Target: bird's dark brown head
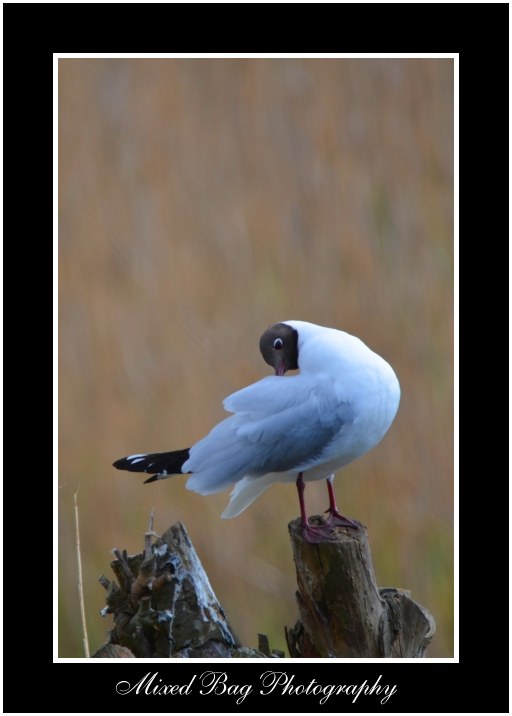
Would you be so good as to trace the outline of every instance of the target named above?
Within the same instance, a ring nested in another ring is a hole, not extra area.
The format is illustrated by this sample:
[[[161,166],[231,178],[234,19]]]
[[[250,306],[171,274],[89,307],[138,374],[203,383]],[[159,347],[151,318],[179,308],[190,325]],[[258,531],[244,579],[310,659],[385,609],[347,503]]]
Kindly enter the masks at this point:
[[[290,326],[284,323],[276,323],[269,327],[263,334],[260,339],[260,350],[265,361],[275,369],[276,375],[282,376],[288,370],[298,369],[298,332]]]

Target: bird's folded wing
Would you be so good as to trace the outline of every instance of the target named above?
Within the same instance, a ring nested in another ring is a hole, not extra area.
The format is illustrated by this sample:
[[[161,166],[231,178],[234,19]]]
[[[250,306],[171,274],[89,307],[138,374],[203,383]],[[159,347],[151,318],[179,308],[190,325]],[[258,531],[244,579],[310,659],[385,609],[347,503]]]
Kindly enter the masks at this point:
[[[189,459],[182,468],[194,472],[187,484],[188,488],[205,494],[218,491],[247,475],[260,476],[270,472],[300,471],[321,461],[325,450],[342,428],[353,421],[353,410],[350,404],[339,401],[329,382],[301,380],[294,383],[300,376],[291,378],[269,377],[227,398],[225,402],[226,408],[237,413],[216,426],[207,436],[192,447]]]
[[[269,376],[238,391],[225,398],[223,405],[226,410],[233,413],[248,412],[256,412],[271,413],[280,412],[286,408],[305,402],[308,398],[314,385],[313,380],[304,376],[298,375],[291,377]],[[316,384],[321,386],[321,380]]]

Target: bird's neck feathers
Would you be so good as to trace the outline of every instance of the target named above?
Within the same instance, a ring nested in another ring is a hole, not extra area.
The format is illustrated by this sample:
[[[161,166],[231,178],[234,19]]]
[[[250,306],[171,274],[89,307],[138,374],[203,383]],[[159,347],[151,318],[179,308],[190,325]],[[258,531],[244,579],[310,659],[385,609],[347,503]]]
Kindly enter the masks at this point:
[[[372,365],[376,363],[384,363],[383,359],[372,351],[358,338],[340,330],[320,326],[306,322],[293,320],[283,322],[298,330],[298,363],[301,373],[319,373],[350,369],[351,365],[359,368],[364,364]]]

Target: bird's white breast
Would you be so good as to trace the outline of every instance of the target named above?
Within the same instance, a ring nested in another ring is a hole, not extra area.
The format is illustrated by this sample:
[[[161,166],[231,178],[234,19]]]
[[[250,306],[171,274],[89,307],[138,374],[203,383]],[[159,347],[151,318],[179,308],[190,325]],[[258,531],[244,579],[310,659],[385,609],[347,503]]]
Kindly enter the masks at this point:
[[[378,444],[391,425],[398,409],[400,394],[399,382],[392,368],[385,360],[370,349],[359,339],[345,332],[320,327],[300,321],[286,321],[299,332],[299,354],[298,363],[302,376],[329,375],[332,380],[332,388],[340,403],[349,403],[353,409],[353,420],[349,426],[342,426],[323,454],[321,462],[304,472],[304,479],[308,481],[324,478],[362,455]]]

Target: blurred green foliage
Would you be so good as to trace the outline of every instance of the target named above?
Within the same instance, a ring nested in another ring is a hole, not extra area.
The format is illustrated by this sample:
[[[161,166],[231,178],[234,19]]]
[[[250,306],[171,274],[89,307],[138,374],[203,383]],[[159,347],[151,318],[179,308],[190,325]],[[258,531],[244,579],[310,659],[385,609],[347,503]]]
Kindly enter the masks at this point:
[[[269,323],[289,319],[306,320],[355,333],[392,364],[402,385],[402,402],[394,425],[379,447],[338,474],[335,487],[342,511],[366,523],[379,586],[407,587],[436,617],[438,629],[428,656],[453,656],[453,62],[446,59],[65,59],[59,60],[59,656],[82,657],[72,499],[78,488],[86,607],[91,651],[103,644],[110,622],[98,616],[105,599],[97,577],[108,574],[112,547],[140,551],[150,509],[155,507],[155,529],[161,532],[178,519],[185,523],[218,597],[243,644],[256,645],[258,632],[268,633],[271,647],[285,649],[284,626],[296,621],[295,577],[286,524],[299,514],[294,486],[276,484],[236,520],[219,519],[229,494],[202,497],[186,490],[182,476],[143,487],[141,476],[114,471],[111,461],[129,453],[184,448],[200,438],[223,416],[222,398],[271,372],[259,356],[258,338]],[[328,506],[323,482],[307,487],[308,512],[316,515]]]

